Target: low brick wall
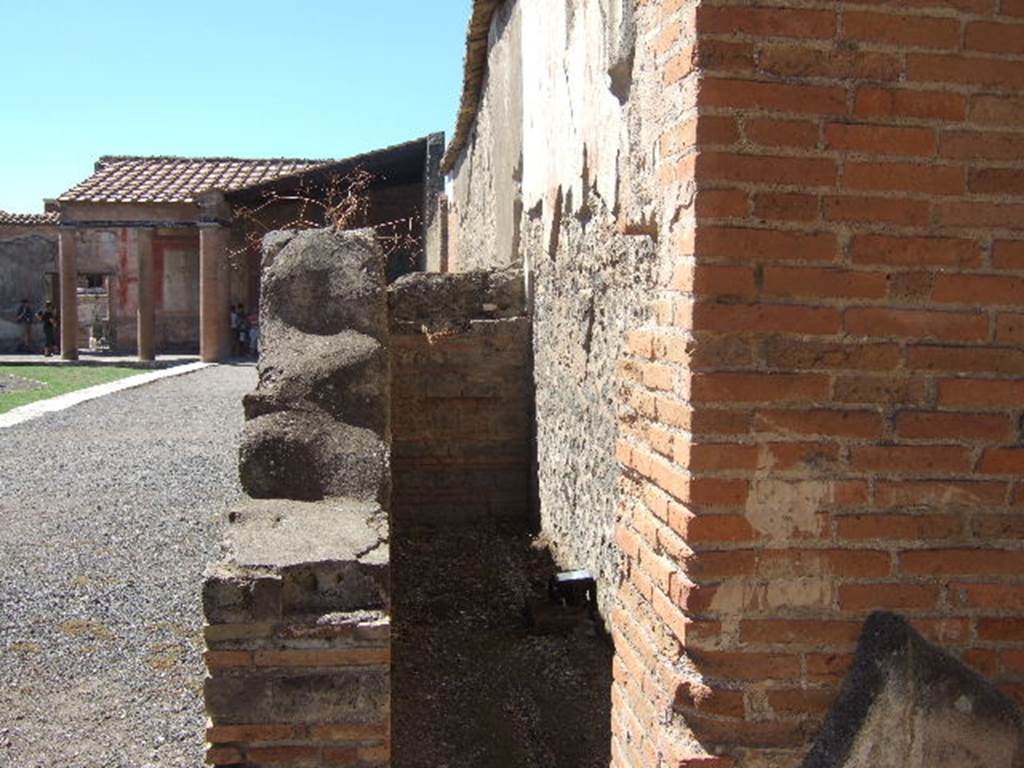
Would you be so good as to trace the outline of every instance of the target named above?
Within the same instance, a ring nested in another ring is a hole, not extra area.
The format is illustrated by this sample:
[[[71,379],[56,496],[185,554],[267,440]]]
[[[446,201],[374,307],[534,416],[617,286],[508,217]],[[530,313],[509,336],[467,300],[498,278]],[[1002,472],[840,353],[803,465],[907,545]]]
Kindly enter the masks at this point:
[[[391,747],[388,711],[376,700],[386,698],[390,628],[387,616],[349,614],[336,617],[332,623],[269,623],[209,625],[206,634],[209,649],[205,656],[212,686],[225,694],[222,709],[215,711],[222,723],[207,728],[208,762],[214,765],[246,765],[279,764],[329,766],[387,766]],[[245,698],[245,693],[255,686],[266,692],[266,701],[254,702]],[[343,688],[347,692],[335,702],[325,702],[322,692]],[[299,686],[307,688],[306,695],[294,693]],[[244,720],[235,725],[223,723],[232,719]],[[284,696],[286,707],[276,702]],[[335,722],[331,716],[341,716],[341,722]]]
[[[386,526],[376,505],[334,501],[311,503],[276,501],[248,501],[232,513],[228,559],[209,569],[204,585],[206,664],[205,698],[209,717],[207,762],[219,766],[387,766],[390,760],[390,620],[388,614],[388,544],[379,537]]]
[[[531,511],[533,389],[531,363],[531,324],[523,309],[520,273],[514,272],[454,274],[423,274],[407,276],[389,289],[391,316],[392,465],[393,507],[397,522],[463,524],[485,519],[528,521]]]

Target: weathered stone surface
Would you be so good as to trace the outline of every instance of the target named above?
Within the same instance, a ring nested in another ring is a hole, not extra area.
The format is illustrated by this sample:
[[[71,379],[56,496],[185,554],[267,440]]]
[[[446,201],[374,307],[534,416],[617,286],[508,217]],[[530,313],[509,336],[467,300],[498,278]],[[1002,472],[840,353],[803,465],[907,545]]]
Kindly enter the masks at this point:
[[[230,561],[240,566],[254,568],[284,568],[313,563],[334,561],[377,562],[372,556],[382,546],[387,547],[386,517],[378,504],[340,499],[315,503],[287,500],[250,500],[234,508],[229,516],[232,524],[228,529],[225,545]]]
[[[438,325],[465,325],[472,319],[490,319],[518,317],[524,315],[525,301],[523,274],[518,268],[440,274],[416,273],[404,276],[388,288],[392,320],[399,322],[416,322],[426,325],[430,329]]]
[[[294,671],[270,671],[242,676],[222,676],[206,679],[204,692],[208,712],[219,725],[254,723],[283,722],[293,724],[335,722],[376,722],[389,708],[389,685],[388,672],[386,668],[339,668],[329,673],[302,673]]]
[[[240,450],[240,477],[243,488],[254,498],[281,498],[310,501],[331,497],[338,497],[385,502],[389,485],[388,448],[381,436],[369,429],[350,426],[306,412],[281,411],[256,418],[245,424]]]
[[[336,232],[332,229],[296,231],[282,244],[285,235],[277,234],[268,241],[269,251],[264,263],[261,306],[261,342],[273,349],[278,334],[293,328],[309,334],[330,335],[353,329],[379,339],[386,339],[387,327],[386,305],[381,301],[385,283],[383,254],[369,230]]]
[[[266,234],[262,241],[262,251],[261,270],[269,267],[283,248],[298,234],[298,230],[274,230]]]
[[[208,568],[203,580],[203,598],[204,614],[209,624],[228,624],[278,621],[282,617],[281,598],[283,583],[279,574],[263,574],[243,571],[225,563],[219,563]]]
[[[273,233],[265,238],[261,331],[262,352],[258,388],[245,398],[247,421],[240,450],[240,476],[243,488],[253,497],[311,501],[332,497],[374,500],[386,506],[389,494],[388,441],[389,423],[389,360],[384,346],[388,333],[384,255],[369,231],[345,232],[324,229]]]
[[[923,639],[903,618],[887,613],[875,613],[866,621],[854,663],[835,704],[801,768],[1015,768],[1024,762],[1024,735],[1021,713],[1014,703],[980,676]]]
[[[321,231],[276,233],[265,239],[261,328],[263,345],[258,389],[245,398],[246,422],[239,454],[239,478],[252,498],[230,512],[223,559],[208,570],[204,584],[204,612],[209,623],[207,664],[210,674],[205,685],[206,707],[215,728],[249,723],[274,728],[285,737],[234,733],[229,759],[240,765],[305,765],[323,750],[323,735],[300,726],[315,723],[385,723],[389,717],[388,620],[390,585],[387,508],[390,497],[390,366],[383,254],[370,234]],[[386,746],[384,739],[339,733],[331,748],[350,756]]]
[[[314,503],[277,499],[247,501],[231,510],[222,561],[208,571],[204,585],[205,612],[210,622],[243,623],[280,620],[284,616],[299,614],[321,614],[380,608],[388,603],[388,521],[379,504],[338,498]]]
[[[317,336],[290,329],[284,331],[263,353],[260,363],[260,388],[244,398],[246,417],[251,419],[281,410],[304,410],[313,413],[320,411],[338,421],[383,433],[386,427],[387,359],[383,345],[372,337],[352,331],[344,331],[332,336]]]

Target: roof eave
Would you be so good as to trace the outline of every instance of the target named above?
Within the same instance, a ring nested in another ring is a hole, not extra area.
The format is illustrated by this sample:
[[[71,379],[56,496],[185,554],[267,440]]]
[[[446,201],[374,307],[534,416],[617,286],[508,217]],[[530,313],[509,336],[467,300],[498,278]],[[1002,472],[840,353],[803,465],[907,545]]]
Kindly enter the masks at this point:
[[[495,13],[506,0],[474,0],[472,12],[467,33],[463,89],[456,121],[455,131],[441,162],[441,171],[447,174],[454,166],[466,145],[478,114],[483,86],[487,72],[489,48],[488,44],[491,24]]]

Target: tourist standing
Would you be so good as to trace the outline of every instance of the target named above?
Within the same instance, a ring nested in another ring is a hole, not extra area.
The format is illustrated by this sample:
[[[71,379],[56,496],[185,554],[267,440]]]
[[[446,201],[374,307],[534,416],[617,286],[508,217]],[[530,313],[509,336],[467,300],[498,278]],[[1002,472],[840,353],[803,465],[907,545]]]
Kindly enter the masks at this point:
[[[28,299],[24,297],[19,304],[16,315],[16,321],[21,327],[21,339],[19,349],[20,352],[28,353],[32,351],[32,326],[34,319],[34,313]]]
[[[239,330],[240,317],[237,305],[231,304],[229,309],[231,344],[232,356],[237,357],[240,355]]]
[[[237,306],[237,326],[236,333],[237,357],[241,357],[247,355],[249,350],[249,324],[244,305],[240,303]]]
[[[42,324],[44,336],[44,356],[48,357],[57,353],[56,328],[56,316],[52,301],[47,301],[43,310],[37,314]]]
[[[259,316],[257,310],[248,316],[248,329],[249,351],[250,356],[258,359],[259,351]]]

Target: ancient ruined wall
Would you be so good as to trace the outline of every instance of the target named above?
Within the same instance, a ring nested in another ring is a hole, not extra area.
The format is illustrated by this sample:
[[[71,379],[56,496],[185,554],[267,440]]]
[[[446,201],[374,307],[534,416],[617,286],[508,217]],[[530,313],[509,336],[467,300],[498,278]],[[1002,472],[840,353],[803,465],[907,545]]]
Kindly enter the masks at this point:
[[[14,349],[21,337],[21,330],[15,322],[17,308],[22,298],[27,298],[37,311],[45,300],[46,274],[55,271],[57,254],[57,234],[55,226],[22,226],[0,225],[0,349]]]
[[[634,391],[648,407],[625,425],[619,452],[640,500],[620,535],[636,591],[683,643],[686,655],[644,640],[617,647],[622,686],[675,692],[674,702],[653,697],[650,707],[624,696],[616,710],[627,725],[653,708],[666,743],[690,744],[693,766],[796,766],[834,698],[865,615],[877,607],[900,611],[923,633],[1019,698],[1022,690],[1016,658],[1024,587],[1017,508],[1020,500],[1021,250],[1020,119],[1024,70],[1019,4],[975,0],[916,4],[913,9],[835,3],[813,8],[711,4],[673,11],[663,32],[666,82],[683,73],[699,77],[699,119],[666,134],[659,148],[660,179],[696,168],[695,231],[672,246],[678,270],[650,325],[630,334]],[[666,750],[623,765],[657,765]]]
[[[251,497],[230,512],[223,557],[206,571],[203,589],[207,670],[204,693],[209,720],[207,761],[217,765],[259,768],[266,765],[300,767],[349,765],[382,768],[390,764],[390,676],[389,463],[390,409],[384,255],[370,232],[336,233],[329,229],[270,233],[264,241],[261,323],[264,344],[258,388],[244,399],[247,419],[240,450],[240,480]]]
[[[448,202],[449,237],[448,248],[449,269],[456,271],[509,266],[521,264],[518,246],[521,206],[519,183],[523,164],[522,129],[522,79],[523,51],[521,2],[507,2],[499,9],[492,23],[488,45],[489,77],[482,104],[466,150],[459,159],[452,174]]]
[[[420,274],[403,277],[389,288],[393,431],[392,466],[394,520],[396,524],[460,525],[488,520],[527,525],[532,512],[533,400],[530,321],[525,314],[521,272],[511,270],[504,272],[473,272],[454,275]]]
[[[602,609],[610,608],[619,578],[619,554],[613,542],[620,470],[610,449],[617,435],[617,364],[624,342],[623,329],[646,318],[649,293],[662,267],[653,235],[660,202],[654,199],[647,159],[664,115],[677,109],[674,98],[666,99],[647,48],[634,49],[632,2],[584,0],[558,4],[521,0],[502,4],[491,23],[488,68],[477,119],[464,152],[458,158],[450,175],[449,266],[456,271],[469,264],[502,265],[510,259],[524,266],[533,321],[540,507],[543,525],[566,567],[589,568],[599,577]]]

